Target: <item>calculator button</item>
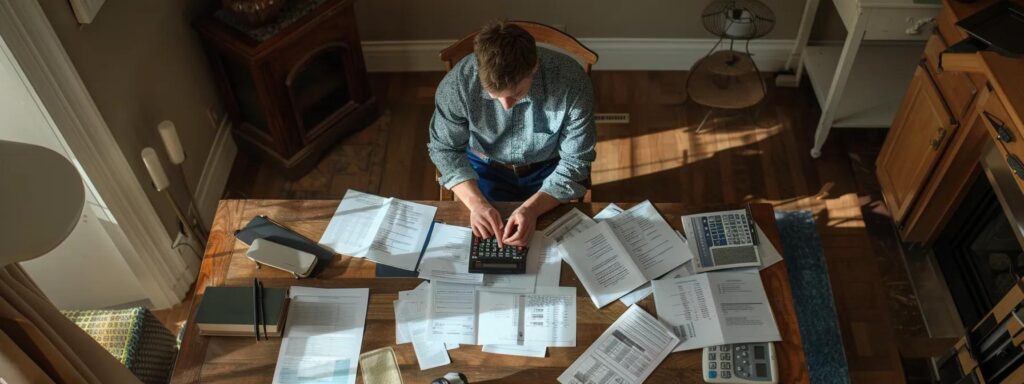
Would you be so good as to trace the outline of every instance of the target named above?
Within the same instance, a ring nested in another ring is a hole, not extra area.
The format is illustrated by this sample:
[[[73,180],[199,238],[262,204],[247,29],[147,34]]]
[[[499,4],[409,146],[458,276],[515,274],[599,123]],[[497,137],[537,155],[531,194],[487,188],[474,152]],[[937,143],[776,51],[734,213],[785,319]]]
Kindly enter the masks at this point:
[[[708,350],[711,351],[716,351],[716,346],[712,346],[708,347]],[[725,350],[725,346],[723,346],[723,350]]]
[[[708,355],[708,359],[711,360],[716,360],[716,353],[709,353]]]
[[[721,348],[722,351],[729,351],[730,349],[730,345],[722,345]],[[715,347],[710,347],[713,348],[714,348]],[[713,350],[715,349],[711,349]]]
[[[746,352],[742,352],[738,355],[741,357],[747,357],[748,355],[748,353]]]
[[[711,362],[707,365],[709,365],[709,369],[716,369],[717,367],[716,368],[716,364],[715,362]]]
[[[742,373],[745,369],[745,367],[743,366],[737,366],[735,370],[738,371]]]
[[[721,368],[726,370],[731,369],[731,363],[727,362],[721,362],[720,366]]]
[[[715,371],[709,371],[708,374],[709,379],[715,379],[717,376],[717,372]]]
[[[722,371],[722,375],[720,376],[724,379],[727,379],[731,377],[731,373],[727,371]]]
[[[721,359],[724,360],[731,360],[731,357],[729,353],[723,353],[725,352],[721,353]]]

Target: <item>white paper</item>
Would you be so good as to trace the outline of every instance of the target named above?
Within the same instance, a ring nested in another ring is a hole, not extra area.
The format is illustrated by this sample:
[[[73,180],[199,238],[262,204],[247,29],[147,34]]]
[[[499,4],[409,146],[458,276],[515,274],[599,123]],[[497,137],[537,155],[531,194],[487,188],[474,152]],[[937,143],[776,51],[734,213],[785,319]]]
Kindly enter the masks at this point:
[[[758,238],[758,244],[757,248],[761,261],[761,265],[760,269],[764,269],[784,259],[771,241],[767,237],[763,230],[761,228],[760,224],[756,224],[756,231]]]
[[[436,207],[395,199],[391,199],[371,244],[367,257],[375,262],[407,270],[415,270],[430,231],[436,211]]]
[[[558,287],[560,282],[562,258],[557,246],[555,242],[543,236],[535,236],[531,241],[530,249],[527,256],[537,258],[540,263],[535,281],[535,286],[537,290],[543,287]]]
[[[584,230],[596,224],[596,222],[578,209],[573,207],[572,209],[554,222],[542,231],[543,235],[556,242],[561,242],[578,234]]]
[[[414,271],[429,233],[436,207],[390,198],[386,198],[350,189],[346,193],[334,214],[319,242],[338,253],[355,257],[367,258],[375,262]]]
[[[350,189],[346,193],[335,212],[319,242],[338,253],[356,257],[365,257],[368,252],[374,236],[378,228],[380,220],[390,199]]]
[[[482,352],[509,355],[542,358],[546,356],[546,347],[515,345],[482,345]]]
[[[642,383],[665,358],[672,350],[679,340],[671,331],[655,318],[637,306],[631,306],[564,372],[558,378],[559,382],[565,384],[616,383]]]
[[[600,308],[620,298],[648,281],[616,237],[607,221],[603,221],[558,246],[564,259],[574,270],[596,306]]]
[[[576,347],[576,291],[575,287],[544,288],[535,294],[524,295],[523,345],[559,347]]]
[[[437,282],[430,284],[429,315],[429,338],[435,341],[442,341],[446,343],[468,344],[473,345],[477,344],[476,337],[476,286],[472,285]]]
[[[487,345],[491,344],[510,345],[521,344],[522,332],[521,328],[523,299],[522,295],[490,292],[481,291],[479,295],[479,335],[478,340],[480,344]]]
[[[648,280],[657,278],[661,276],[692,258],[692,253],[686,251],[686,246],[653,205],[650,201],[645,201],[607,220],[616,235],[624,247]]]
[[[436,367],[450,364],[451,362],[444,342],[437,341],[428,339],[422,336],[412,339],[414,350],[420,369],[425,370]]]
[[[290,291],[291,300],[285,329],[272,382],[286,384],[319,381],[327,381],[341,383],[355,383],[370,290],[366,288],[342,289],[324,289],[301,287],[292,287]]]
[[[469,256],[472,238],[472,229],[465,227],[436,223],[419,265],[419,277],[434,282],[441,282],[483,285],[484,274],[468,272],[469,262]]]
[[[675,351],[687,350],[722,344],[777,341],[781,340],[774,318],[757,269],[749,269],[709,272],[673,279],[657,280],[653,282],[655,299],[658,316],[682,340]]]
[[[517,345],[563,347],[571,347],[576,345],[576,328],[575,287],[560,287],[558,288],[546,288],[535,294],[511,294],[488,292],[479,292],[479,343],[486,345]]]
[[[396,344],[402,344],[411,342],[414,335],[427,334],[429,315],[427,304],[430,286],[428,282],[423,282],[413,290],[399,292],[399,300],[394,302],[395,309],[396,329]]]
[[[617,215],[625,211],[620,207],[613,203],[610,203],[603,209],[595,215],[593,219],[596,221],[602,221],[608,219]]]
[[[647,283],[619,299],[619,301],[628,307],[651,295],[653,292],[653,287],[651,283]],[[692,262],[692,256],[690,260],[664,275],[659,279],[673,278],[687,276],[694,274]],[[687,247],[686,251],[688,254],[689,250]],[[687,242],[683,238],[684,243]]]

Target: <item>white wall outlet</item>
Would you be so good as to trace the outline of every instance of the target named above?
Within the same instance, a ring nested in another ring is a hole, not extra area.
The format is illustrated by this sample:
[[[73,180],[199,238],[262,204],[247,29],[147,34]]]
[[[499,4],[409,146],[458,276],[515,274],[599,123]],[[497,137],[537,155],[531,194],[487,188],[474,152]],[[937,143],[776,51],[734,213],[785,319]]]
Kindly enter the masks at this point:
[[[190,237],[179,231],[172,243],[172,249],[173,249],[182,256],[183,260],[201,260],[203,256],[202,252],[204,251],[202,245],[195,239]]]

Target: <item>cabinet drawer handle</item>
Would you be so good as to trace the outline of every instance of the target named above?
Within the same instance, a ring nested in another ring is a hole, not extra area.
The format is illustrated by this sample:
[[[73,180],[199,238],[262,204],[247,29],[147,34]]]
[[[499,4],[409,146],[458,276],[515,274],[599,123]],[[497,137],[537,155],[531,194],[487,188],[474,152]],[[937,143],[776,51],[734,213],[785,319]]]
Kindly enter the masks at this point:
[[[1008,143],[1014,141],[1014,136],[1008,128],[1005,123],[998,118],[986,111],[982,113],[992,126],[998,139],[1003,142]]]
[[[930,145],[933,150],[937,151],[939,148],[947,133],[946,129],[942,127],[938,128],[936,137],[932,139]]]
[[[1007,162],[1013,173],[1019,178],[1024,180],[1024,164],[1016,155],[1010,154],[1007,157]]]

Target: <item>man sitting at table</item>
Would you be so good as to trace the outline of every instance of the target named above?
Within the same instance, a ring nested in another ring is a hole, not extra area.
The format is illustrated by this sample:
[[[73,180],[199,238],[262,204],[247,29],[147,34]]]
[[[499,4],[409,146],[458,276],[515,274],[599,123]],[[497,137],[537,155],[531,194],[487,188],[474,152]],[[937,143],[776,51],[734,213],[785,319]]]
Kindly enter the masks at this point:
[[[528,244],[539,216],[561,203],[584,195],[591,165],[595,158],[595,128],[593,114],[593,94],[589,77],[572,57],[550,50],[537,48],[534,38],[522,28],[506,22],[496,22],[484,27],[474,40],[474,52],[457,63],[439,84],[435,98],[436,107],[430,125],[429,155],[441,174],[440,183],[452,191],[469,208],[472,231],[477,236],[487,238],[495,235],[499,244],[524,246]],[[490,203],[494,201],[525,201],[510,215],[506,226],[497,210]]]

